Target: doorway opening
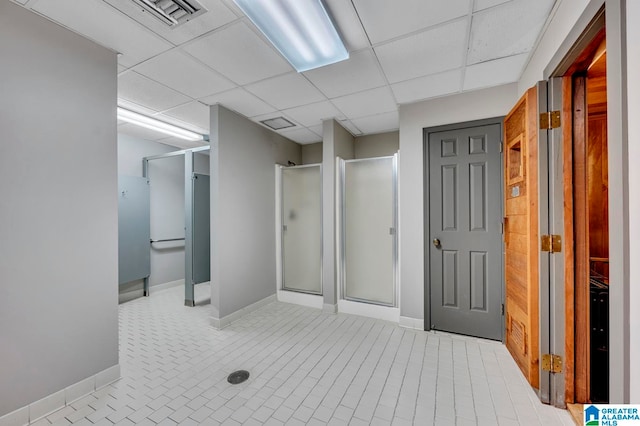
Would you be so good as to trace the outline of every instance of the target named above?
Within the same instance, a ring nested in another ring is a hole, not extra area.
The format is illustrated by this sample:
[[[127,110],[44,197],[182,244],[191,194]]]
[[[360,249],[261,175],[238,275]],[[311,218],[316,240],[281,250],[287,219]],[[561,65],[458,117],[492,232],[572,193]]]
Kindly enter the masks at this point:
[[[592,39],[562,78],[565,89],[565,114],[570,114],[571,133],[564,143],[570,146],[571,173],[565,173],[565,199],[573,200],[565,208],[565,219],[573,223],[573,227],[567,226],[573,233],[567,242],[573,246],[573,256],[566,255],[567,268],[574,271],[573,280],[567,279],[567,287],[573,289],[573,300],[567,300],[573,305],[574,315],[567,315],[567,330],[573,330],[567,336],[568,344],[573,343],[574,362],[572,374],[567,375],[567,402],[588,403],[605,403],[609,401],[609,246],[607,104],[606,33],[603,27]]]

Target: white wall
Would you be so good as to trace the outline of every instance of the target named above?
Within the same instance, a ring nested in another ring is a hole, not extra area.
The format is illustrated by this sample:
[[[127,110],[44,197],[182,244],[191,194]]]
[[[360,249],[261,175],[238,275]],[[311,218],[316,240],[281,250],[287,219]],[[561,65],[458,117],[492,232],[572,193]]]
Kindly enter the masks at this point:
[[[337,304],[337,297],[336,288],[337,284],[336,245],[336,185],[336,156],[346,160],[354,158],[353,136],[336,121],[332,119],[323,121],[322,166],[322,181],[323,235],[323,297],[326,308],[330,311],[335,311]]]
[[[518,99],[517,84],[511,84],[407,105],[400,105],[400,152],[398,172],[400,189],[399,193],[400,291],[400,316],[420,319],[424,318],[425,257],[424,242],[424,203],[423,184],[424,174],[423,129],[441,125],[457,123],[506,115]]]
[[[301,152],[298,145],[252,121],[219,105],[211,106],[211,224],[212,246],[211,254],[212,322],[220,321],[241,309],[276,293],[275,218],[275,163],[301,162]]]
[[[553,11],[553,16],[549,24],[540,40],[536,49],[524,70],[518,84],[518,93],[522,94],[529,88],[533,86],[539,81],[543,79],[543,71],[548,64],[560,45],[565,39],[591,0],[559,0],[556,5]]]
[[[398,152],[399,146],[399,131],[390,132],[356,137],[354,141],[354,154],[356,159],[380,157],[387,156],[391,156]]]
[[[629,200],[629,253],[630,265],[629,284],[628,311],[630,315],[629,326],[629,335],[630,394],[630,403],[640,404],[640,310],[637,305],[640,300],[640,249],[640,188],[637,184],[640,180],[640,169],[634,164],[640,156],[640,122],[640,83],[637,77],[640,66],[640,25],[640,1],[630,0],[626,2],[627,60],[627,94],[628,110],[627,114],[628,134],[627,140],[628,144]]]
[[[0,1],[0,79],[1,83],[0,110],[0,363],[0,416],[17,409],[118,364],[117,174],[116,143],[116,54],[7,1]]]
[[[322,142],[318,142],[320,143],[308,144],[302,145],[301,150],[302,148],[302,164],[311,164],[322,163]]]

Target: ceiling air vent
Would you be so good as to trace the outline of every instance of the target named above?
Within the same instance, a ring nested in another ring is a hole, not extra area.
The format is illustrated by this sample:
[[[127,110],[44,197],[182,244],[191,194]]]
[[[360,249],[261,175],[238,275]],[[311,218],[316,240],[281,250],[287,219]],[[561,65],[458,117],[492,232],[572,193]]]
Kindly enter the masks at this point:
[[[261,121],[259,122],[274,130],[280,130],[286,128],[293,127],[296,125],[283,117],[277,117]]]
[[[206,9],[200,4],[193,0],[132,0],[142,6],[144,11],[148,12],[163,23],[174,28],[206,12]]]

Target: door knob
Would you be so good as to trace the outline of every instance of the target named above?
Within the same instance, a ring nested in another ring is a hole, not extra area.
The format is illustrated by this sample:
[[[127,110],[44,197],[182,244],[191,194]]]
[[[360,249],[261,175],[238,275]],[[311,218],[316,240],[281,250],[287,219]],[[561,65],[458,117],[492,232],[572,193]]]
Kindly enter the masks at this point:
[[[433,244],[437,249],[441,248],[441,243],[439,239],[438,238],[434,238],[433,240]]]

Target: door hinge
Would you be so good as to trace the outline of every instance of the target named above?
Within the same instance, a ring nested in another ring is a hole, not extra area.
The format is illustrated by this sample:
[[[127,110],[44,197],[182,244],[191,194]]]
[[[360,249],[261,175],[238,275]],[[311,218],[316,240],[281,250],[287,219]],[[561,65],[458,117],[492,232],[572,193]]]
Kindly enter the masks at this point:
[[[504,302],[501,306],[501,315],[504,316],[505,314],[505,307]]]
[[[503,151],[503,143],[501,142],[499,146],[500,153],[504,152]]]
[[[560,111],[552,111],[540,113],[540,129],[546,130],[550,129],[559,128],[561,125],[561,118]]]
[[[547,371],[553,373],[561,373],[563,368],[563,360],[561,356],[552,354],[542,354],[542,370]]]
[[[541,235],[541,251],[552,253],[558,253],[562,251],[562,243],[560,235]]]

